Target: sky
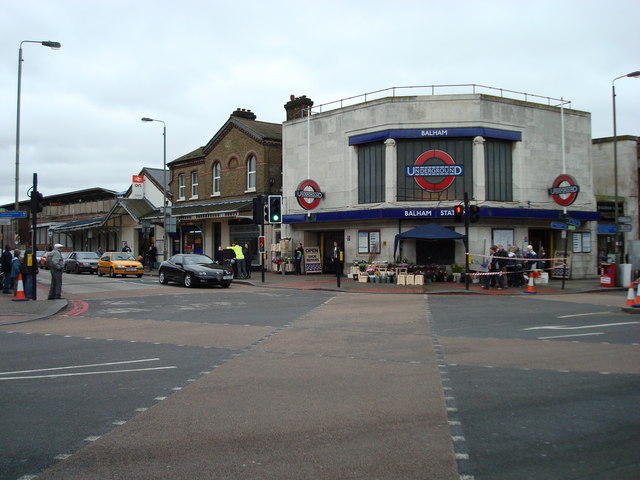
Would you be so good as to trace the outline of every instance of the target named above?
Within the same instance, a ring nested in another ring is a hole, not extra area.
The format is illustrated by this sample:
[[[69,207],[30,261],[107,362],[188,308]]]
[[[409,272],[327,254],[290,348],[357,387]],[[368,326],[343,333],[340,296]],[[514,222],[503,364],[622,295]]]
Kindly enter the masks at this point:
[[[308,95],[316,105],[390,87],[476,84],[572,101],[571,108],[592,113],[592,138],[613,136],[612,79],[640,69],[640,3],[636,0],[471,1],[395,0],[284,1],[150,0],[0,0],[0,160],[4,174],[0,176],[0,205],[14,204],[15,184],[18,56],[21,41],[58,41],[63,46],[57,51],[32,42],[23,44],[19,178],[19,199],[24,200],[37,172],[39,189],[45,196],[99,187],[121,192],[129,188],[131,177],[144,167],[163,168],[163,124],[140,122],[143,116],[165,121],[167,132],[167,163],[206,144],[237,108],[251,109],[260,121],[280,123],[285,120],[284,104],[294,95]],[[623,78],[615,81],[617,134],[640,136],[640,78]]]

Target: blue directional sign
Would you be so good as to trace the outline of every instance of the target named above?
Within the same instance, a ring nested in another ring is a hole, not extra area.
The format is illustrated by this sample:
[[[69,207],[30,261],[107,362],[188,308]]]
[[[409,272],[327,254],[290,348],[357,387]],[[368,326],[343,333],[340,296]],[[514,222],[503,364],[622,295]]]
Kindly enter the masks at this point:
[[[0,218],[27,218],[27,212],[25,211],[0,211]]]
[[[581,221],[570,217],[569,216],[566,220],[567,223],[576,227],[580,227],[581,225]]]
[[[569,225],[565,223],[559,222],[551,222],[550,225],[552,229],[568,230],[569,229]]]

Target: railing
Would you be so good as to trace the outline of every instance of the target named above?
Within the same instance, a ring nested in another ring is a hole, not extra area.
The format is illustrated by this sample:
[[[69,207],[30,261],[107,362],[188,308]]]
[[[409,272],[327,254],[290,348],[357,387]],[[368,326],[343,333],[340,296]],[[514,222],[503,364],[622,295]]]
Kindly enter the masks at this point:
[[[311,109],[313,113],[320,113],[329,110],[359,103],[370,101],[390,96],[396,97],[399,90],[418,89],[428,92],[432,95],[440,94],[441,95],[454,93],[459,93],[458,90],[465,89],[473,94],[480,93],[485,93],[518,100],[530,101],[538,103],[545,103],[550,106],[554,106],[558,107],[563,106],[571,106],[571,102],[565,99],[542,96],[534,94],[506,89],[474,84],[454,84],[450,85],[409,86],[397,87],[392,87],[365,93],[313,106]]]

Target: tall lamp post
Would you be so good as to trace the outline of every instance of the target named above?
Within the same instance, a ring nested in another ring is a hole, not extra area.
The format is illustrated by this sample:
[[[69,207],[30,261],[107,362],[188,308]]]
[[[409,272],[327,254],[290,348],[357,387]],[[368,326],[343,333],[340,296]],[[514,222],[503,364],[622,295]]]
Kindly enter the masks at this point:
[[[141,122],[158,122],[163,124],[163,260],[168,259],[167,252],[167,195],[166,191],[167,185],[166,158],[166,124],[164,121],[147,117],[142,117]]]
[[[35,41],[25,40],[20,43],[19,51],[18,66],[17,104],[16,127],[16,138],[15,183],[15,189],[14,210],[19,211],[19,171],[20,149],[20,125],[21,103],[21,76],[22,78],[23,49],[22,45],[25,43],[36,43],[54,49],[60,49],[62,45],[58,42],[50,41]],[[16,218],[16,233],[18,233],[18,221]]]
[[[620,76],[613,79],[612,84],[613,123],[613,129],[614,171],[615,220],[615,248],[616,266],[621,264],[620,246],[619,215],[618,182],[618,172],[617,149],[617,135],[616,112],[616,104],[615,81],[622,78],[629,77],[640,77],[640,71],[636,71]]]

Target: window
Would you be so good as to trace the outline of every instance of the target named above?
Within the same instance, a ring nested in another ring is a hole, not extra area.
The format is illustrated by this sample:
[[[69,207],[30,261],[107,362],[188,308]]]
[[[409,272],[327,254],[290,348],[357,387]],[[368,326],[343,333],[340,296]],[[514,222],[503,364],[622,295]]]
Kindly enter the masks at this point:
[[[198,198],[198,173],[196,172],[191,172],[191,198]]]
[[[220,185],[221,177],[220,179],[221,167],[221,163],[217,162],[213,164],[212,179],[212,195],[220,195],[221,191],[220,190]]]
[[[369,253],[381,253],[380,244],[380,231],[358,231],[358,254]]]
[[[185,174],[179,174],[178,177],[178,198],[181,199],[185,199]]]
[[[256,187],[256,157],[252,154],[247,161],[247,191],[255,191]]]
[[[376,144],[359,146],[358,153],[358,203],[376,203],[385,201],[385,146],[381,143]]]
[[[513,201],[512,186],[512,144],[507,142],[501,142],[492,140],[485,142],[486,184],[486,199],[494,201]]]

